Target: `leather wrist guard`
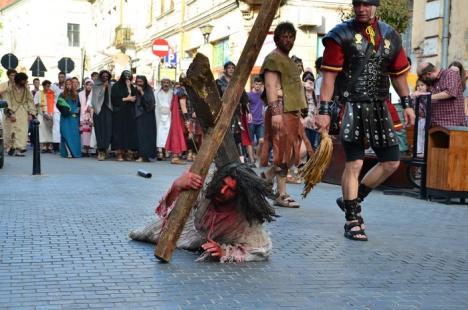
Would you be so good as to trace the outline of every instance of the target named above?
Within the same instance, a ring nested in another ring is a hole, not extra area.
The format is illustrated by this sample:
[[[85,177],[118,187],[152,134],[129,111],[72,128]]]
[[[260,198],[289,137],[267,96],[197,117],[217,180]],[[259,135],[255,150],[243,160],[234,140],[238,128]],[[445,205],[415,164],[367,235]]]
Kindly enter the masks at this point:
[[[271,113],[273,116],[278,115],[284,114],[283,113],[283,100],[282,98],[278,98],[278,100],[270,102],[269,104],[270,110],[271,108]]]
[[[403,109],[409,108],[413,108],[413,102],[411,97],[409,96],[402,96],[404,97],[400,97],[401,104]]]
[[[186,122],[190,121],[189,113],[183,113],[183,117],[185,122]]]
[[[331,116],[330,106],[332,102],[333,101],[320,101],[319,108],[318,113],[319,111],[319,115],[327,115]]]

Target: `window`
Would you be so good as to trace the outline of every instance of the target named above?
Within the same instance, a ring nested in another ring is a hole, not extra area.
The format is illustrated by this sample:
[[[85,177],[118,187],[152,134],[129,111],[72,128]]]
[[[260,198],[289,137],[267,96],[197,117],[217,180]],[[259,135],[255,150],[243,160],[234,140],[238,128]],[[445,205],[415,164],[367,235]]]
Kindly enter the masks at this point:
[[[221,40],[214,43],[213,54],[213,63],[214,67],[222,67],[226,61],[227,62],[229,59],[229,40],[227,39],[223,39],[225,40]]]
[[[79,47],[80,45],[80,25],[78,24],[69,24],[71,23],[67,24],[67,30],[68,42],[68,46],[75,47]]]
[[[317,37],[317,58],[323,56],[323,53],[325,48],[322,42],[322,38],[323,39],[325,35],[323,34],[318,34]]]
[[[174,0],[161,0],[161,12],[160,10],[161,15],[169,11],[172,11],[174,8]]]
[[[425,19],[426,21],[435,19],[441,17],[442,17],[441,2],[438,0],[436,1],[428,1],[425,6]]]
[[[147,21],[146,25],[149,26],[151,26],[153,21],[154,3],[154,0],[147,0],[150,1],[146,3],[146,10],[145,10],[147,13]]]

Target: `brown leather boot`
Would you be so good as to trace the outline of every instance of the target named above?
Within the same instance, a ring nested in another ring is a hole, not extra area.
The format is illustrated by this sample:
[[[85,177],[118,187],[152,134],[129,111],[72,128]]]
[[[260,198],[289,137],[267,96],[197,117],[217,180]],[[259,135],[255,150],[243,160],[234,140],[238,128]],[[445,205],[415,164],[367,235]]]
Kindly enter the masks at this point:
[[[171,160],[171,164],[175,164],[184,165],[187,163],[185,161],[181,159],[177,156],[173,156]]]

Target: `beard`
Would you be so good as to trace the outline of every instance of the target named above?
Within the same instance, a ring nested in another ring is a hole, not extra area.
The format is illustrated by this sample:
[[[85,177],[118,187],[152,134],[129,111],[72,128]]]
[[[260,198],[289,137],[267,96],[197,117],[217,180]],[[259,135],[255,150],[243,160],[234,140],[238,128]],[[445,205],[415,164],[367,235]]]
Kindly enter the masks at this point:
[[[293,44],[286,44],[280,40],[281,41],[277,42],[277,48],[283,52],[283,53],[288,54],[292,50],[293,46]]]
[[[291,50],[293,48],[288,46],[281,44],[279,46],[278,44],[278,49],[279,49],[286,54],[290,54],[289,53]]]

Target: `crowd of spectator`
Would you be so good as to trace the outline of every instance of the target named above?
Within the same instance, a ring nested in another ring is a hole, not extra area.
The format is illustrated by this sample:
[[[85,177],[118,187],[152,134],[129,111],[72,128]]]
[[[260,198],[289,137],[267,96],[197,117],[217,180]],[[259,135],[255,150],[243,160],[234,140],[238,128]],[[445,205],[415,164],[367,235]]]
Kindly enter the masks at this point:
[[[8,81],[0,85],[0,96],[9,101],[15,101],[16,108],[11,107],[4,112],[6,132],[5,147],[8,154],[14,156],[25,156],[28,122],[36,117],[40,122],[39,135],[42,153],[60,153],[61,157],[73,158],[95,156],[102,161],[114,156],[116,161],[132,161],[147,162],[153,159],[160,161],[170,160],[171,164],[183,164],[194,159],[203,139],[203,132],[190,99],[182,83],[163,78],[156,89],[152,88],[145,76],[135,76],[125,69],[115,81],[109,71],[94,72],[80,84],[79,79],[59,72],[57,82],[33,78],[32,89],[21,90],[21,86],[27,85],[28,75],[9,69],[7,73]],[[463,65],[456,60],[445,70],[428,63],[420,63],[417,69],[418,79],[413,88],[415,98],[427,93],[432,92],[432,110],[431,121],[433,125],[452,126],[465,126],[468,120],[468,100],[467,81]],[[230,133],[234,136],[242,161],[256,168],[263,142],[265,109],[263,80],[260,76],[252,76],[250,92],[244,92],[233,119]],[[308,108],[302,115],[305,135],[315,151],[320,143],[320,134],[315,124],[314,117],[317,113],[321,79],[320,69],[322,58],[318,58],[315,64],[317,79],[310,68],[304,69],[301,58],[292,56],[300,71]],[[235,64],[229,61],[224,66],[223,74],[216,81],[220,95],[225,91],[235,69]],[[425,107],[422,102],[419,113],[417,153],[422,154],[424,145]],[[292,170],[287,179],[292,183],[300,183]],[[405,139],[401,138],[400,149],[407,150]],[[398,102],[389,97],[389,101],[398,109]],[[399,128],[398,116],[394,124]]]

